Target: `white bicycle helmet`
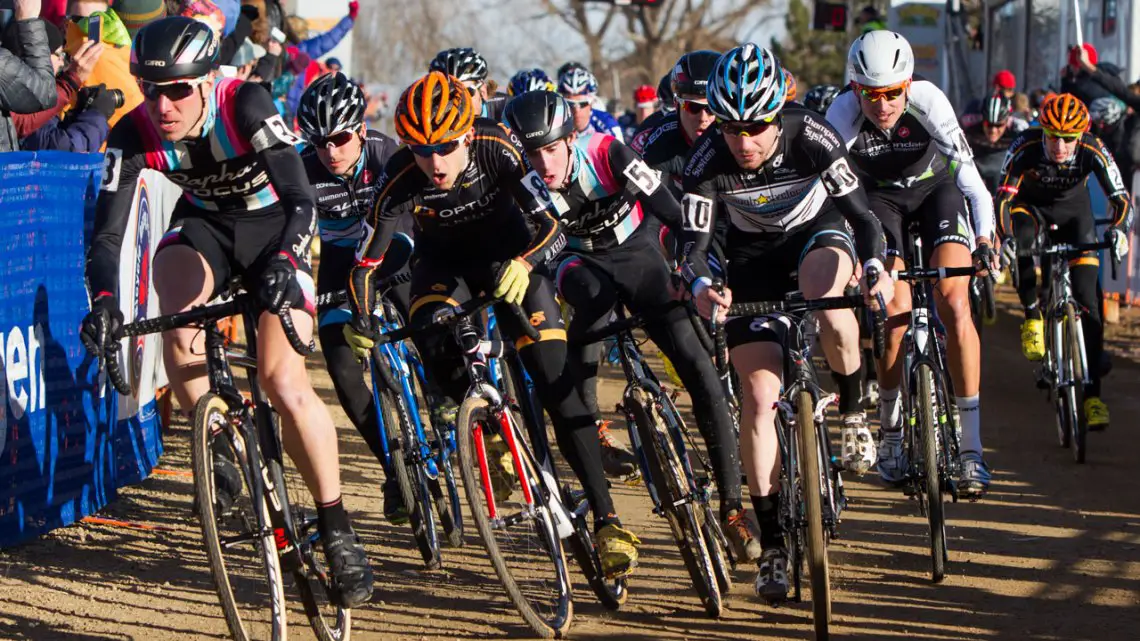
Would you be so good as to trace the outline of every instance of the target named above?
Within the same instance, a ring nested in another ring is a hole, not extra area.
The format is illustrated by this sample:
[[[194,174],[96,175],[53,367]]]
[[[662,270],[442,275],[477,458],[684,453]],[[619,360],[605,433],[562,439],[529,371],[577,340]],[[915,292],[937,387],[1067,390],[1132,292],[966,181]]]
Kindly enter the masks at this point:
[[[559,76],[558,81],[558,90],[561,94],[566,95],[594,94],[598,91],[597,81],[594,75],[587,69],[580,67],[572,67]]]
[[[911,46],[904,37],[897,33],[885,30],[878,30],[865,33],[855,40],[848,53],[848,69],[851,81],[867,87],[887,87],[897,85],[911,79],[914,69],[914,56]]]
[[[779,62],[771,52],[752,43],[746,43],[727,52],[717,60],[706,88],[706,95],[710,109],[714,115],[725,121],[749,122],[769,120],[782,109],[786,98],[785,74]]]

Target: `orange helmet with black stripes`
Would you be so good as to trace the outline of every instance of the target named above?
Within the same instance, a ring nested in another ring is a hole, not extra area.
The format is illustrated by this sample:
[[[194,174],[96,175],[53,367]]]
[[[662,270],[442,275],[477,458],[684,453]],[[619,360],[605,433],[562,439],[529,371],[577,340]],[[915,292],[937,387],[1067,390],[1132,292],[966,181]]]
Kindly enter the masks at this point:
[[[1051,97],[1041,105],[1039,119],[1040,126],[1045,130],[1063,135],[1075,135],[1084,133],[1089,129],[1090,117],[1088,109],[1082,101],[1070,93],[1063,93]]]
[[[456,78],[437,71],[432,71],[415,82],[404,91],[399,100],[395,112],[395,130],[400,140],[411,145],[433,145],[451,142],[461,137],[471,130],[475,116],[470,94],[465,86]]]

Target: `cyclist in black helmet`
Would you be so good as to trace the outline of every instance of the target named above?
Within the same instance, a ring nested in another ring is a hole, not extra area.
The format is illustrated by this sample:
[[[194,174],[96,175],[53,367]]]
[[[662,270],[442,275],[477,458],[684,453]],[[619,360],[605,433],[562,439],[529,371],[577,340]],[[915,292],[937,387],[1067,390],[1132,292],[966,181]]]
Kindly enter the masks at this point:
[[[429,71],[433,70],[448,74],[456,78],[466,86],[472,97],[473,108],[483,117],[500,120],[508,95],[501,92],[492,93],[488,80],[488,68],[485,58],[472,48],[451,48],[438,53],[429,65]]]
[[[258,320],[258,376],[281,420],[284,443],[316,500],[321,539],[331,572],[335,598],[348,608],[368,602],[373,590],[372,570],[342,504],[336,434],[331,416],[308,379],[304,358],[291,348],[277,313],[289,305],[298,334],[307,343],[313,327],[313,289],[309,245],[316,228],[315,198],[295,146],[299,141],[277,111],[269,94],[261,85],[215,76],[218,41],[207,24],[178,15],[151,22],[138,32],[132,48],[131,73],[138,78],[145,101],[115,125],[107,142],[103,183],[96,202],[95,227],[86,267],[92,310],[83,321],[81,336],[88,350],[99,355],[123,320],[118,299],[119,256],[140,171],[147,168],[160,172],[184,191],[153,260],[154,282],[163,315],[202,305],[226,289],[231,278],[240,277],[248,290],[259,293],[267,310]],[[164,358],[171,387],[184,411],[194,407],[209,385],[204,374],[200,331],[189,327],[164,334]],[[215,451],[214,461],[218,500],[223,503],[241,490],[241,476],[224,452]]]

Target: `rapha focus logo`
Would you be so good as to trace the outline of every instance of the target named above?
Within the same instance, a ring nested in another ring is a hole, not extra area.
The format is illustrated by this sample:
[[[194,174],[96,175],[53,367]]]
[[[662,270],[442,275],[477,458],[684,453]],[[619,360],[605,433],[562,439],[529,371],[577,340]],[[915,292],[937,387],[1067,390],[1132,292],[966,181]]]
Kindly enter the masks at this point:
[[[135,308],[134,321],[146,319],[149,296],[149,285],[151,261],[150,236],[149,191],[145,180],[140,179],[136,207],[137,216],[135,254],[136,258],[134,274],[135,292]],[[145,336],[139,336],[134,339],[131,368],[132,387],[138,391],[143,367],[143,358],[146,341]]]

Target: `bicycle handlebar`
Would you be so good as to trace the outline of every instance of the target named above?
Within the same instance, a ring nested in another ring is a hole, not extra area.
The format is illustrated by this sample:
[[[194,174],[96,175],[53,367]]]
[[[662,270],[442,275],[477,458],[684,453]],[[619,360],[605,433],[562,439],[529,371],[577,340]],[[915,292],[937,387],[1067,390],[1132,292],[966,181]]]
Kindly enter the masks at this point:
[[[1068,244],[1067,243],[1051,244],[1042,248],[1017,249],[1017,257],[1050,256],[1060,256],[1066,259],[1078,258],[1080,254],[1090,251],[1110,250],[1111,276],[1114,281],[1117,277],[1117,269],[1119,262],[1112,250],[1113,244],[1108,241],[1098,241],[1100,242]]]
[[[378,282],[375,287],[375,295],[378,301],[382,295],[383,291],[392,286],[403,284],[411,281],[411,274],[410,270],[405,269]],[[327,292],[318,296],[315,304],[320,307],[348,302],[350,297],[347,289],[343,289],[335,292]]]
[[[461,305],[444,307],[436,311],[429,322],[413,326],[409,325],[393,331],[381,333],[374,344],[378,347],[391,342],[406,340],[418,332],[424,331],[432,327],[451,324],[455,323],[462,319],[476,314],[502,301],[496,297],[479,297]],[[541,338],[539,330],[530,323],[525,313],[519,305],[513,303],[509,308],[526,336],[535,342]]]

